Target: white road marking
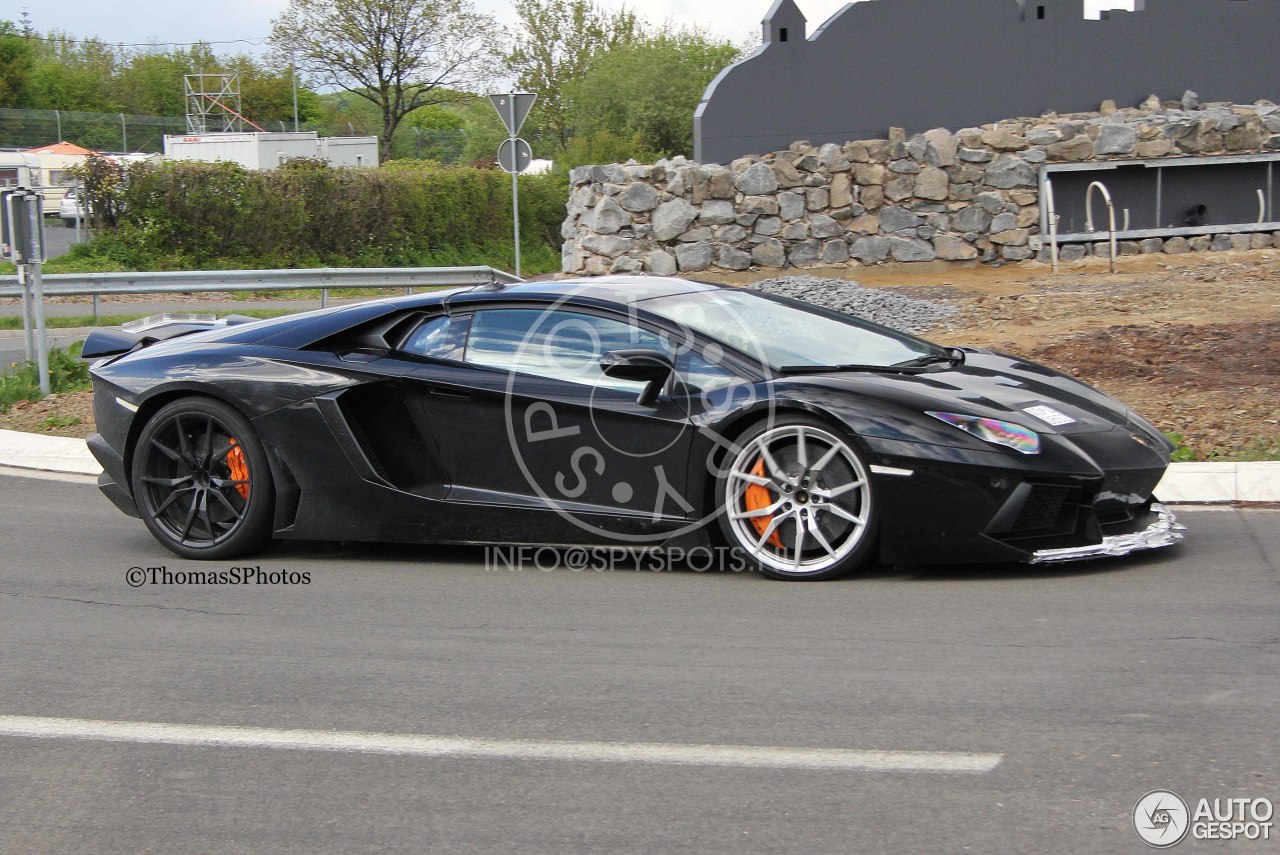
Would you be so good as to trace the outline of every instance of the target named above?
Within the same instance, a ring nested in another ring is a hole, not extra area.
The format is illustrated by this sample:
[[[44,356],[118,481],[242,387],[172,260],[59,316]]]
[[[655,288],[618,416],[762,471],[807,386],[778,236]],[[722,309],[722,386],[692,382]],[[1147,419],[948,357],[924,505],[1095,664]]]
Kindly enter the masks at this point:
[[[57,481],[93,485],[97,485],[97,476],[85,474],[51,471],[5,465],[0,465],[0,476],[8,476],[41,480]]]
[[[596,762],[884,772],[988,773],[1002,761],[1002,754],[922,751],[878,751],[726,745],[589,742],[467,738],[361,732],[258,728],[15,716],[0,716],[0,736],[213,747],[254,748],[431,757]]]

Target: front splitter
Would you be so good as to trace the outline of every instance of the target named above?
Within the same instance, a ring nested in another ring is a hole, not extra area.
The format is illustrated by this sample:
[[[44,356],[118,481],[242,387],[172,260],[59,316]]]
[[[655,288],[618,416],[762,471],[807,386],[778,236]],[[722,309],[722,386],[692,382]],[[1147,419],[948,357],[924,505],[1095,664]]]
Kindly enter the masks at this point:
[[[1028,563],[1036,564],[1082,560],[1101,557],[1120,556],[1143,550],[1172,546],[1183,539],[1186,527],[1178,523],[1174,514],[1162,504],[1152,503],[1151,510],[1157,517],[1146,529],[1138,532],[1104,537],[1100,543],[1085,546],[1040,550],[1034,552]]]

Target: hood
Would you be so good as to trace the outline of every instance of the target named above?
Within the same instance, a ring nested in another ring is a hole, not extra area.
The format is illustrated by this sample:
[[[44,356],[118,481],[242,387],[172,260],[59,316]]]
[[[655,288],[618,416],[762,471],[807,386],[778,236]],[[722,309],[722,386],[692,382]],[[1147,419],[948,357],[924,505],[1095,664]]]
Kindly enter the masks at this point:
[[[1159,432],[1149,423],[1114,398],[1064,374],[1031,361],[987,351],[966,349],[966,364],[931,368],[920,373],[878,372],[846,372],[790,378],[786,381],[816,385],[885,401],[917,412],[944,411],[1014,422],[1043,434],[1069,435],[1110,431],[1119,427],[1142,433],[1162,446],[1167,443]]]

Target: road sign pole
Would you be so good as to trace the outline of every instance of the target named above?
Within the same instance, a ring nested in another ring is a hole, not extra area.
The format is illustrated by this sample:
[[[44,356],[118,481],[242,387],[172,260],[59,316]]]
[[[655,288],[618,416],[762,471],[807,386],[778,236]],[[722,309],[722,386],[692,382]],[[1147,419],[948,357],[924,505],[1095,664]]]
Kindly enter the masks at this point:
[[[31,294],[25,265],[18,265],[17,270],[22,299],[22,311],[25,340],[25,360],[33,363],[36,359],[34,323]]]
[[[29,211],[31,230],[28,257],[30,264],[29,275],[31,287],[37,356],[36,362],[38,367],[40,391],[43,397],[52,394],[49,373],[49,357],[43,301],[42,273],[43,247],[41,239],[42,235],[42,197],[37,193],[33,193],[26,198],[25,202]]]
[[[516,277],[521,277],[521,259],[520,230],[518,202],[518,168],[511,171],[512,183],[514,245],[515,273]],[[510,141],[513,153],[513,166],[518,166],[518,160],[515,153],[516,146],[515,139],[518,127],[516,112],[516,99],[514,93],[509,99],[509,103],[512,134]]]

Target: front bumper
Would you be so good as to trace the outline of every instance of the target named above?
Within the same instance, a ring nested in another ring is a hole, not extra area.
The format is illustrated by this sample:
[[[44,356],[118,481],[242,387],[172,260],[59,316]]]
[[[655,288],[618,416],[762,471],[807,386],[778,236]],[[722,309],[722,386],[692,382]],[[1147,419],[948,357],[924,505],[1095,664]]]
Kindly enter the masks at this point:
[[[1130,554],[1142,550],[1172,546],[1183,539],[1186,528],[1177,522],[1174,514],[1161,504],[1152,502],[1150,510],[1157,517],[1143,530],[1130,533],[1105,536],[1100,543],[1074,547],[1036,550],[1028,562],[1033,564],[1061,562]]]

